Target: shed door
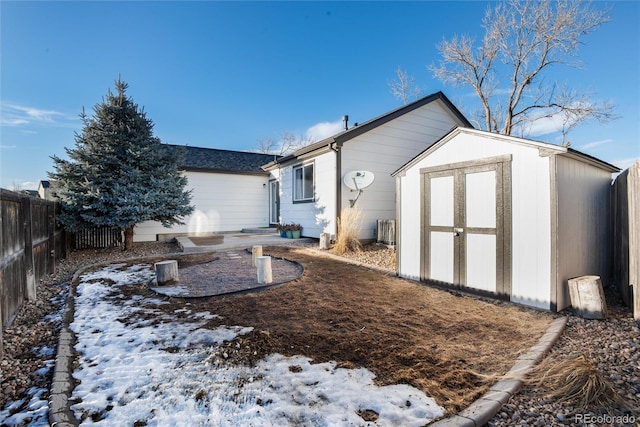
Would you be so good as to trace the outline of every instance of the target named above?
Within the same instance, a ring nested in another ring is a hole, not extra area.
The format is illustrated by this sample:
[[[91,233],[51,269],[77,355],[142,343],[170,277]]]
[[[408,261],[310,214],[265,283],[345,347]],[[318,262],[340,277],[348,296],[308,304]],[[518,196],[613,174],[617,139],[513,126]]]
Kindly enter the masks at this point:
[[[425,196],[423,214],[423,278],[506,296],[510,295],[510,245],[505,237],[505,227],[510,230],[510,215],[504,215],[511,210],[505,208],[511,195],[505,196],[505,191],[510,193],[510,185],[505,186],[503,162],[496,162],[494,158],[491,162],[460,163],[458,167],[449,164],[446,169],[440,168],[423,169]],[[507,228],[505,220],[509,220]]]

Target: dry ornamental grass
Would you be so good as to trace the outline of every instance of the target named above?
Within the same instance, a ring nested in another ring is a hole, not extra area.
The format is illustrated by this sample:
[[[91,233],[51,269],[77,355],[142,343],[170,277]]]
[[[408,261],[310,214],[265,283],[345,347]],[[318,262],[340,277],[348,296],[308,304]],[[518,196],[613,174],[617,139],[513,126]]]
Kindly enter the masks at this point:
[[[341,255],[352,252],[360,252],[362,249],[362,245],[359,239],[359,233],[361,225],[361,212],[357,207],[342,209],[340,217],[337,222],[338,227],[336,241],[332,250],[334,254]]]
[[[585,354],[577,356],[570,357],[556,363],[546,359],[532,370],[528,377],[527,382],[546,391],[545,397],[577,406],[580,410],[585,411],[591,408],[605,408],[611,410],[612,406],[619,405],[623,407],[629,407],[622,397],[616,393],[612,385]]]

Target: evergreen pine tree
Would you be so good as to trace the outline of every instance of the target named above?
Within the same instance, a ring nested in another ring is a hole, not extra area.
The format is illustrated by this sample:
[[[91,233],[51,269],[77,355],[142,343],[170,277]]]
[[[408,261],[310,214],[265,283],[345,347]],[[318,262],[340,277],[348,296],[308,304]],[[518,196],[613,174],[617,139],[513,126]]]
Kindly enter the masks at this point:
[[[153,123],[131,98],[125,95],[128,85],[119,78],[115,83],[116,93],[108,92],[106,97],[94,107],[94,117],[88,117],[83,111],[80,116],[84,125],[81,133],[75,135],[75,148],[65,148],[69,161],[53,156],[55,172],[48,175],[59,182],[58,196],[61,202],[62,210],[59,219],[68,230],[77,231],[88,228],[104,226],[119,227],[125,234],[124,249],[130,248],[133,242],[133,229],[136,224],[149,220],[159,221],[166,227],[182,223],[182,217],[191,213],[194,209],[190,205],[191,193],[185,190],[188,181],[178,170],[178,156],[153,135]]]

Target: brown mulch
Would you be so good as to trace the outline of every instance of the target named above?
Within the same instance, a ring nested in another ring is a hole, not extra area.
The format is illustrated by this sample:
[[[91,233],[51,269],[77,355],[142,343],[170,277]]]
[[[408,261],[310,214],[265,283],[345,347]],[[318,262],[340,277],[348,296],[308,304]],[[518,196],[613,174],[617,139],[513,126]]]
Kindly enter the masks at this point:
[[[307,356],[317,363],[335,361],[342,367],[365,367],[376,374],[378,385],[409,384],[431,396],[451,414],[464,408],[487,390],[497,377],[507,372],[520,354],[527,351],[540,337],[554,318],[549,314],[504,303],[490,301],[432,288],[388,274],[323,256],[304,248],[286,247],[268,247],[265,253],[300,263],[304,268],[304,275],[285,285],[260,292],[194,299],[169,298],[170,303],[157,308],[172,312],[187,304],[193,309],[208,311],[222,317],[210,321],[207,327],[215,328],[223,324],[230,325],[252,326],[255,330],[227,344],[226,352],[239,363],[252,363],[272,353]],[[152,292],[138,286],[129,292]]]

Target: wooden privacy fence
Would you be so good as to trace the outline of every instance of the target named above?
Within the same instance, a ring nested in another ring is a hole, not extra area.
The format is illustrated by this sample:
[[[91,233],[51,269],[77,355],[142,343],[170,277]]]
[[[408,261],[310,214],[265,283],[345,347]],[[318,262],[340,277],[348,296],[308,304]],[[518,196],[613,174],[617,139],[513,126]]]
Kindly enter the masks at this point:
[[[56,203],[0,189],[0,297],[0,357],[3,353],[1,331],[4,325],[10,324],[25,299],[34,300],[36,296],[36,285],[39,279],[48,274],[54,272],[57,263],[64,255],[64,231],[56,225]]]
[[[120,245],[122,240],[121,230],[119,228],[105,227],[95,227],[97,228],[86,229],[73,234],[73,241],[74,249],[80,249],[103,248],[116,247]]]
[[[634,318],[640,322],[640,160],[623,172],[616,178],[613,187],[612,197],[613,225],[613,252],[614,256],[613,277],[625,304],[633,308]]]

